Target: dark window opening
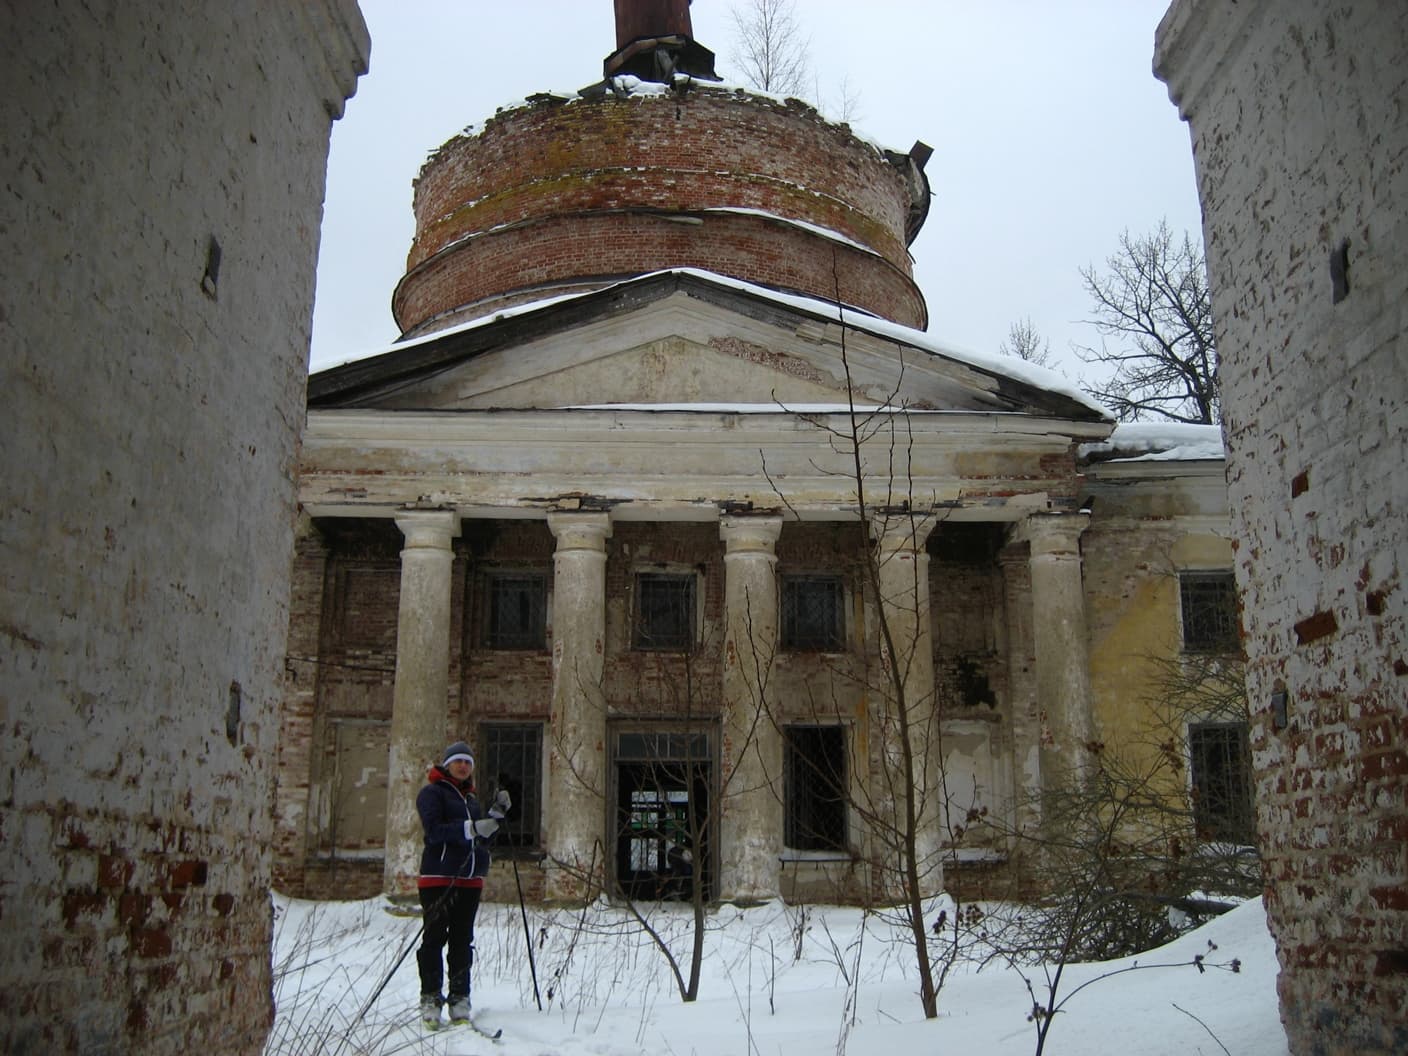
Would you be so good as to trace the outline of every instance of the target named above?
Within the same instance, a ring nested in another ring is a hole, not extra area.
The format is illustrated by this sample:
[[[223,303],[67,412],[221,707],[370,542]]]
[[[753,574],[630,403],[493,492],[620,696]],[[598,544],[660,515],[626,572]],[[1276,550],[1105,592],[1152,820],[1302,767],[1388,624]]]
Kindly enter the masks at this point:
[[[615,800],[615,878],[622,894],[633,900],[691,901],[696,893],[706,901],[714,897],[710,809],[713,766],[713,744],[709,732],[681,728],[622,730],[614,736]]]
[[[1248,734],[1246,723],[1209,723],[1189,725],[1191,789],[1195,825],[1201,838],[1209,840],[1223,840],[1246,844],[1252,843],[1254,833]]]
[[[1186,572],[1179,574],[1184,650],[1190,652],[1219,653],[1236,653],[1239,649],[1239,630],[1235,582],[1232,572]]]
[[[484,648],[508,650],[537,650],[546,648],[546,608],[547,584],[545,575],[533,573],[492,572],[485,575],[485,608],[482,638]]]
[[[636,595],[634,644],[637,649],[687,651],[693,647],[695,636],[695,578],[693,574],[641,573],[636,576]]]
[[[784,649],[797,651],[836,652],[845,648],[844,597],[843,583],[839,576],[815,575],[800,575],[783,577],[781,599],[781,644]]]
[[[798,850],[845,850],[847,845],[846,760],[844,728],[839,726],[789,726],[784,731],[785,753],[784,763],[785,845]]]
[[[479,757],[476,768],[476,786],[481,802],[486,809],[499,788],[507,789],[512,799],[512,806],[496,835],[497,846],[523,850],[535,849],[540,846],[542,755],[542,726],[536,723],[520,724],[482,724]]]

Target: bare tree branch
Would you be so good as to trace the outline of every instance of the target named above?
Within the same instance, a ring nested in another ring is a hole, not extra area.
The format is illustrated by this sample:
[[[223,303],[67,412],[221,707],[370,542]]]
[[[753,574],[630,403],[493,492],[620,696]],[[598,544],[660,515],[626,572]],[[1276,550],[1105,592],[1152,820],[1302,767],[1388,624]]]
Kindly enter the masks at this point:
[[[803,33],[797,21],[794,0],[745,0],[732,8],[736,60],[747,83],[762,91],[782,95],[796,95],[808,85],[810,64],[809,40]]]
[[[1049,341],[1043,338],[1028,316],[1010,325],[1008,337],[998,346],[1000,352],[1043,367],[1053,367],[1052,353]]]
[[[1112,379],[1091,391],[1122,421],[1158,418],[1187,423],[1214,424],[1220,420],[1220,393],[1217,372],[1218,365],[1204,255],[1201,247],[1186,231],[1179,243],[1163,221],[1153,233],[1136,237],[1126,231],[1121,235],[1119,251],[1107,259],[1104,273],[1091,266],[1079,271],[1092,302],[1093,324],[1103,339],[1099,348],[1077,348],[1084,361],[1113,367]]]

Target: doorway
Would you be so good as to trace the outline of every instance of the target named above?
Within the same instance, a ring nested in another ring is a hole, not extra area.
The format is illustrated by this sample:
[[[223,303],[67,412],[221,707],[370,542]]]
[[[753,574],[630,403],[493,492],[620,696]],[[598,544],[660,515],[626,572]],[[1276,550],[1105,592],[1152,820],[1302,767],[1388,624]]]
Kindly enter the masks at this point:
[[[617,884],[623,896],[640,901],[691,901],[698,883],[706,900],[713,895],[711,788],[713,769],[713,738],[710,731],[662,728],[619,730],[613,738],[615,791],[615,868]]]

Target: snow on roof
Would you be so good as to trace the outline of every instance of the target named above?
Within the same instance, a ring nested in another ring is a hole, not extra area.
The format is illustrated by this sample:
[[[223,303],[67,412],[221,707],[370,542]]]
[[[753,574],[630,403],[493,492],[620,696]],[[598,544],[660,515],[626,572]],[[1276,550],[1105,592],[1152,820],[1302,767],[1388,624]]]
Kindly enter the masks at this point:
[[[763,209],[738,207],[707,207],[698,211],[706,213],[723,213],[727,214],[759,217],[800,229],[876,257],[882,256],[878,252],[858,241],[837,231],[810,222],[789,218]]]
[[[760,217],[777,223],[803,230],[822,238],[848,247],[875,257],[882,257],[877,251],[842,233],[807,221],[787,217],[763,209],[725,206],[702,207],[697,212]],[[515,226],[516,221],[509,221],[483,229],[461,233],[433,250],[431,255],[435,256],[457,246]],[[483,198],[466,201],[459,209],[468,209],[478,204]],[[804,191],[808,188],[798,188]]]
[[[798,294],[789,294],[702,269],[673,268],[638,276],[606,288],[612,288],[666,274],[686,275],[808,313],[844,322],[847,326],[979,369],[1067,397],[1107,417],[1106,408],[1058,373],[1016,357],[997,353],[982,353],[947,344],[925,332],[874,316],[861,309]],[[448,328],[355,355],[318,369],[317,374],[355,362],[429,343],[601,291],[592,289],[519,304]],[[1220,453],[1203,457],[1222,457]]]
[[[776,401],[744,403],[699,402],[621,403],[570,405],[562,409],[575,410],[644,411],[653,412],[680,411],[685,412],[755,414],[780,413],[811,415],[855,413],[862,414],[904,412],[906,407],[836,403],[796,403]],[[953,413],[939,411],[909,412],[930,414]]]
[[[1109,412],[1090,395],[1071,384],[1064,376],[1016,357],[995,352],[983,353],[942,342],[926,332],[880,318],[862,310],[848,307],[839,308],[835,303],[803,295],[783,293],[716,273],[690,268],[669,269],[675,273],[691,275],[810,313],[844,321],[848,326],[1001,376],[1007,377],[1069,398],[1105,416]]]
[[[1225,457],[1221,426],[1166,422],[1119,423],[1106,441],[1079,445],[1080,458],[1100,461],[1174,461],[1219,460]]]

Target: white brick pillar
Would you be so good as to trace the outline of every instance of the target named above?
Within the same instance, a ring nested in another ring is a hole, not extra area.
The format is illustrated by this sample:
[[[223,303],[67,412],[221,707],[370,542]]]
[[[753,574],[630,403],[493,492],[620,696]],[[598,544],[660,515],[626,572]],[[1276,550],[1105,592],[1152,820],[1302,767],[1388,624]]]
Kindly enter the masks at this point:
[[[767,687],[778,640],[778,591],[775,547],[783,524],[779,516],[723,518],[719,531],[725,545],[725,631],[722,682],[724,726],[723,764],[727,795],[720,809],[720,896],[735,900],[773,899],[780,894],[780,856],[783,828],[781,734],[771,710]]]
[[[407,511],[395,520],[405,539],[401,562],[396,664],[388,771],[384,889],[390,895],[408,895],[415,891],[424,837],[415,807],[415,797],[425,781],[427,764],[436,761],[445,744],[451,611],[452,540],[458,533],[458,515],[451,511]]]
[[[1089,522],[1088,513],[1042,514],[1030,516],[1018,533],[1029,542],[1032,604],[1032,637],[1035,660],[1035,688],[1040,727],[1040,758],[1042,788],[1050,790],[1060,786],[1069,777],[1080,777],[1087,771],[1088,755],[1084,746],[1092,740],[1093,728],[1086,615],[1079,538]]]
[[[597,845],[607,828],[606,793],[606,709],[602,685],[605,644],[605,593],[606,541],[612,533],[607,513],[549,513],[547,522],[555,538],[553,598],[553,681],[546,812],[547,892],[550,898],[573,899],[587,896],[603,872],[608,847]]]
[[[874,525],[879,598],[883,617],[880,645],[882,665],[878,719],[885,772],[880,779],[885,788],[894,790],[893,822],[900,834],[913,825],[919,869],[919,889],[925,897],[938,893],[943,887],[941,816],[940,751],[935,695],[927,539],[935,524],[931,519],[899,517]],[[913,818],[899,793],[907,751],[913,780]],[[903,693],[903,709],[895,686],[896,676]]]

